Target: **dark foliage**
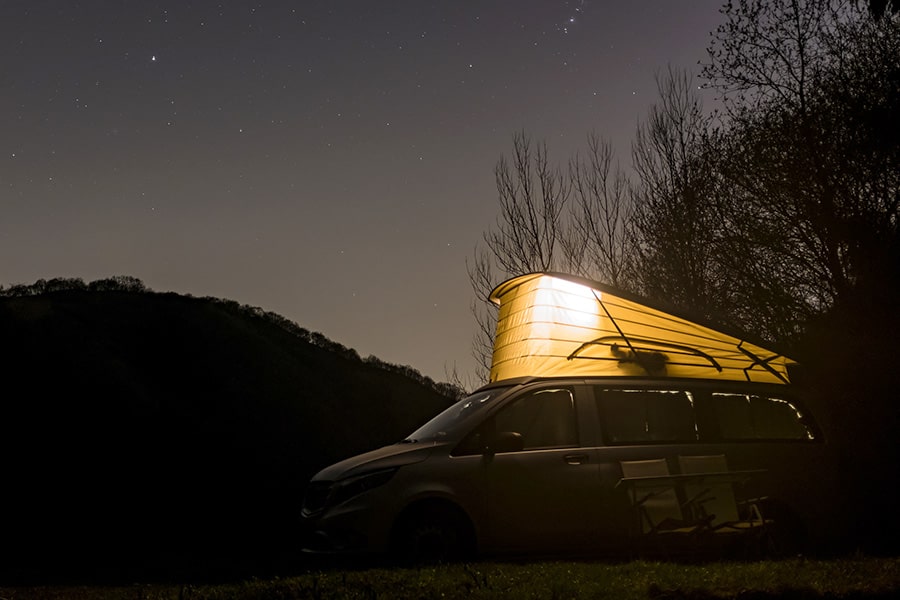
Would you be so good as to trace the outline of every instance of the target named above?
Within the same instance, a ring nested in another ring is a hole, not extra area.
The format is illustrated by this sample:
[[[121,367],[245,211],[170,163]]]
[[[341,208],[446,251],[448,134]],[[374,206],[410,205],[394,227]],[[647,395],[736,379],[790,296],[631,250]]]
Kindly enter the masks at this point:
[[[149,292],[138,279],[119,277],[85,284],[79,280],[52,280],[3,290],[0,305],[4,394],[0,406],[0,468],[4,482],[3,538],[0,574],[44,576],[62,569],[84,575],[92,570],[180,565],[189,570],[209,561],[258,562],[297,548],[300,505],[306,482],[322,467],[353,454],[397,441],[449,404],[455,389],[423,377],[411,368],[389,365],[372,357],[362,361],[355,352],[272,313],[228,301]]]

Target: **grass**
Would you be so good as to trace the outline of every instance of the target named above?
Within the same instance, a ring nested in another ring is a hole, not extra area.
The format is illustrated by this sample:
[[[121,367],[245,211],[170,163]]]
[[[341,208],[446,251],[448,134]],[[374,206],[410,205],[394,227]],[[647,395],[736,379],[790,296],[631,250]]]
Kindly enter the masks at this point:
[[[136,584],[121,586],[60,586],[0,587],[0,597],[4,600],[142,600],[397,599],[439,598],[472,600],[509,598],[526,599],[605,599],[627,600],[650,599],[666,600],[685,599],[698,600],[731,599],[752,600],[773,598],[810,599],[886,599],[900,595],[900,558],[878,558],[859,557],[828,560],[794,559],[776,561],[687,564],[641,561],[617,564],[600,562],[476,563],[412,569],[321,570],[290,577],[222,584]]]

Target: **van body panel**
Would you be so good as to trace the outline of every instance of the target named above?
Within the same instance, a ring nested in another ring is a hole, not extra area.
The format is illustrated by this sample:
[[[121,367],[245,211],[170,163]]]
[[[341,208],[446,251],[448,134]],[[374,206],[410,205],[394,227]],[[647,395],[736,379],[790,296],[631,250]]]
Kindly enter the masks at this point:
[[[566,448],[496,454],[485,461],[485,495],[487,506],[487,522],[485,528],[485,547],[496,552],[559,551],[567,549],[589,547],[595,540],[597,533],[597,503],[599,499],[599,483],[594,449]]]

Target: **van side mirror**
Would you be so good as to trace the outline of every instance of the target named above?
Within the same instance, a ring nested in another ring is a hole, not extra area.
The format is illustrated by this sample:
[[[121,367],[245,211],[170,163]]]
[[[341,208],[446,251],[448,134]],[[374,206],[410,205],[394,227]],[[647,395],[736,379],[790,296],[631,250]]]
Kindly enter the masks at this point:
[[[524,450],[524,439],[520,433],[511,431],[504,431],[496,434],[493,444],[488,447],[488,451],[495,453],[516,452]]]

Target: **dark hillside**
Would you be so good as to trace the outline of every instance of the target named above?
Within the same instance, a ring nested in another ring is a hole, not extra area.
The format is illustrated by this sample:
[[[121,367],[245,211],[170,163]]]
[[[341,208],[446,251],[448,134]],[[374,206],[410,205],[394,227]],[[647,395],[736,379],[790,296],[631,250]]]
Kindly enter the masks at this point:
[[[33,295],[0,298],[0,332],[2,336],[3,395],[0,404],[0,469],[3,475],[2,558],[7,570],[40,574],[61,564],[115,569],[120,565],[173,564],[253,557],[259,559],[292,547],[305,483],[319,469],[345,456],[399,440],[450,403],[449,389],[374,360],[360,360],[356,353],[260,311],[226,301],[144,292],[67,290]]]

